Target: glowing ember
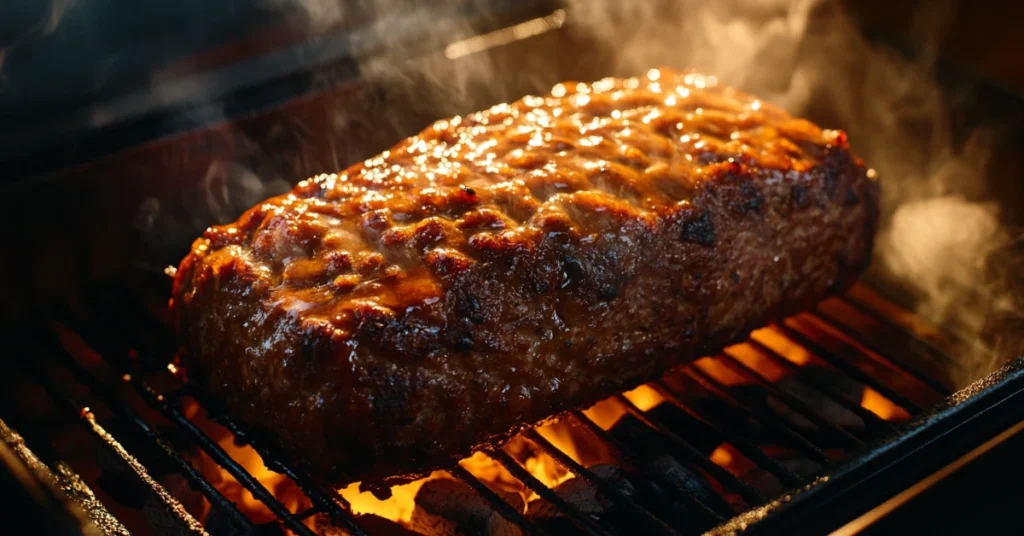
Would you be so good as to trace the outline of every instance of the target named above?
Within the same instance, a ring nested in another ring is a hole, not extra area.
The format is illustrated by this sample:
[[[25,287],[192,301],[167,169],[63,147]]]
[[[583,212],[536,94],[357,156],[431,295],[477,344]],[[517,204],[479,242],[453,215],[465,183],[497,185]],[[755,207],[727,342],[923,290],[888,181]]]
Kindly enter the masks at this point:
[[[770,381],[775,382],[780,380],[787,375],[787,370],[754,346],[748,343],[735,345],[726,349],[725,353],[754,370],[758,371],[759,374]]]
[[[582,412],[600,427],[605,430],[611,429],[625,413],[625,409],[619,404],[613,400],[608,399],[598,403]]]
[[[643,411],[648,411],[661,403],[665,399],[652,388],[645,385],[643,385],[633,390],[625,393],[624,396]]]
[[[720,383],[726,386],[735,386],[748,384],[752,382],[750,378],[742,374],[715,358],[703,358],[694,362],[693,366],[708,374]]]
[[[731,445],[727,443],[722,443],[713,450],[709,457],[711,461],[740,478],[744,478],[752,472],[758,469],[757,465],[755,464]]]
[[[444,471],[437,471],[425,478],[391,488],[392,496],[384,501],[367,492],[360,492],[358,482],[338,491],[351,504],[354,514],[372,514],[404,524],[411,522],[416,511],[416,495],[428,481],[452,477]],[[504,449],[531,474],[547,486],[553,488],[575,476],[534,444],[521,437],[516,437]],[[520,495],[525,505],[539,497],[516,479],[501,465],[480,451],[459,464],[493,489]],[[578,440],[576,431],[566,424],[557,422],[538,427],[537,432],[545,439],[575,460],[587,466],[610,459],[606,453],[594,453],[592,448],[582,452],[577,449]]]
[[[608,430],[612,428],[626,412],[625,408],[619,402],[612,399],[606,399],[583,411],[583,413],[603,429]],[[633,390],[622,394],[642,411],[647,411],[661,403],[665,399],[657,391],[645,384]]]
[[[907,420],[911,417],[905,410],[883,396],[875,390],[865,386],[862,396],[861,406],[871,412],[877,415],[884,420],[893,421]]]
[[[802,366],[810,364],[814,359],[813,354],[804,348],[780,334],[772,328],[763,328],[752,332],[751,337],[766,346],[795,364]]]

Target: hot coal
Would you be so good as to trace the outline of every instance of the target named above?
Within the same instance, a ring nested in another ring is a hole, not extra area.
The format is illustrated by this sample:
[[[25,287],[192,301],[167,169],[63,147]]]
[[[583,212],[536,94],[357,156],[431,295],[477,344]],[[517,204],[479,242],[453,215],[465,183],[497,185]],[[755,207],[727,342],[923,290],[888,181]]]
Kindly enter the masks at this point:
[[[365,532],[374,536],[412,536],[416,533],[395,522],[372,514],[357,516],[356,521]],[[318,513],[314,518],[314,529],[319,536],[347,536],[349,532],[333,523],[328,515]]]
[[[582,513],[592,515],[599,515],[605,513],[611,509],[613,504],[608,498],[600,494],[597,489],[591,482],[577,476],[562,483],[553,490],[562,499],[576,507]],[[589,468],[590,472],[613,487],[621,494],[627,497],[633,496],[636,491],[633,485],[629,481],[622,470],[612,465],[602,464]],[[539,499],[530,502],[526,513],[529,518],[543,520],[561,516],[565,514],[555,505],[543,499]]]
[[[492,510],[488,503],[467,484],[461,481],[446,479],[439,479],[426,482],[416,495],[416,508],[409,526],[417,532],[428,534],[481,533],[492,534],[519,534],[519,529]],[[520,494],[494,490],[517,511],[523,511],[524,507]]]

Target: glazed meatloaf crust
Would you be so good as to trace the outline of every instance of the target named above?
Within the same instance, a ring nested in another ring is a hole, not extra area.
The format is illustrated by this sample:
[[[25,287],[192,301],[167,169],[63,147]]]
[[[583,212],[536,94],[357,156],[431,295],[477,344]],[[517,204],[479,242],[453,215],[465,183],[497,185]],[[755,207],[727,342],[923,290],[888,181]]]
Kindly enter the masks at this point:
[[[844,132],[821,128],[701,74],[652,69],[644,77],[558,84],[548,96],[531,96],[478,113],[441,121],[373,158],[337,173],[314,177],[244,213],[236,223],[208,228],[179,267],[171,302],[189,378],[239,420],[267,435],[293,463],[335,485],[361,481],[374,487],[401,482],[453,464],[480,447],[499,445],[526,426],[657,378],[671,368],[735,343],[772,319],[800,311],[850,283],[869,261],[878,210],[879,187],[873,173],[851,154]]]

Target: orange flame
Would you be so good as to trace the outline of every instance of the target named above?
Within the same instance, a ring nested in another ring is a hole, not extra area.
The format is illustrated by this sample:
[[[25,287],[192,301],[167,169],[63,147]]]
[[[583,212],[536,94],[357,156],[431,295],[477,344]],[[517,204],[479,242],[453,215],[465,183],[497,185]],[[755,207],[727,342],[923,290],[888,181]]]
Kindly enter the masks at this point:
[[[296,512],[308,506],[309,502],[298,486],[286,476],[272,471],[266,467],[258,453],[250,446],[236,444],[231,432],[208,418],[197,402],[189,398],[182,398],[184,414],[215,441],[229,456],[247,471],[269,491],[291,512]],[[262,502],[257,499],[223,468],[204,454],[199,457],[198,468],[225,497],[238,505],[239,509],[256,524],[268,523],[278,519]]]
[[[751,337],[797,365],[804,366],[811,364],[815,359],[812,353],[798,344],[790,340],[772,328],[762,328],[752,332]]]
[[[372,514],[401,523],[408,523],[412,518],[415,508],[415,498],[421,487],[427,482],[435,479],[447,477],[446,472],[436,471],[427,477],[406,484],[395,486],[391,488],[392,497],[384,500],[379,499],[369,492],[360,492],[358,483],[353,483],[337,492],[350,503],[353,513],[358,514]]]
[[[618,403],[611,399],[606,399],[582,411],[590,419],[600,427],[605,430],[611,429],[625,413],[625,409]]]
[[[647,411],[659,405],[664,399],[659,393],[647,385],[643,385],[623,394],[628,399],[642,411]]]
[[[611,429],[627,411],[617,400],[610,398],[597,403],[582,412],[604,430]],[[648,411],[663,402],[664,398],[654,389],[646,385],[641,386],[622,394],[642,411]]]
[[[911,417],[908,412],[888,399],[875,390],[869,387],[864,387],[862,395],[861,406],[865,409],[888,421],[895,421],[906,420]]]

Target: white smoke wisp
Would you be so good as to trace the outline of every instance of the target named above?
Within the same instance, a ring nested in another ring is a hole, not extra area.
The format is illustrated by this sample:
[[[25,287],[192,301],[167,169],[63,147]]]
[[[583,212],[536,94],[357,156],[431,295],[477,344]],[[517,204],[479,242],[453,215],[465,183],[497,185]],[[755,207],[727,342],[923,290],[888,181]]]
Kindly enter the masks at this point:
[[[43,16],[25,28],[8,43],[0,42],[0,84],[4,79],[4,61],[12,51],[23,43],[39,37],[49,35],[57,31],[62,20],[69,11],[75,7],[77,0],[49,0]]]
[[[897,207],[889,226],[880,237],[880,243],[886,254],[885,260],[889,269],[899,278],[911,282],[932,298],[922,303],[920,312],[927,318],[946,318],[969,297],[958,289],[972,287],[985,276],[985,260],[1009,242],[1009,235],[999,222],[997,206],[991,203],[970,202],[959,195],[945,195],[907,202]],[[961,319],[968,331],[976,331],[983,328],[983,316],[968,316]],[[992,307],[1001,309],[1010,306],[1006,301],[1008,296],[987,296]]]

